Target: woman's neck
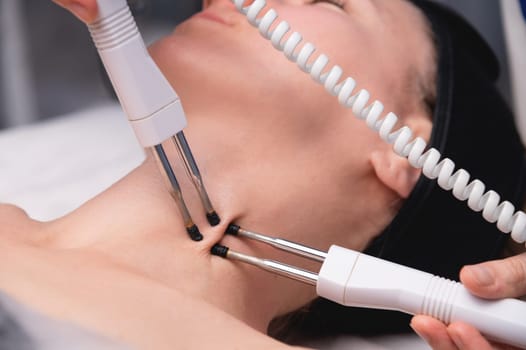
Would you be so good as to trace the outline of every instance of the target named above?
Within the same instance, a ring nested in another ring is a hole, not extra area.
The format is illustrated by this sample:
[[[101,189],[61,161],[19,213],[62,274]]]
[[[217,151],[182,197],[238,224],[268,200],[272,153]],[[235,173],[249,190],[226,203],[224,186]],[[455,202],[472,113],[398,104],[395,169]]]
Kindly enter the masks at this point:
[[[176,291],[207,302],[243,321],[252,327],[264,333],[271,319],[302,305],[315,296],[313,288],[267,273],[256,268],[210,255],[210,247],[222,238],[227,224],[247,213],[217,198],[215,203],[222,220],[219,226],[212,227],[206,222],[198,198],[191,195],[192,185],[181,181],[187,202],[193,213],[202,213],[193,216],[204,237],[202,242],[194,242],[188,237],[176,205],[170,196],[153,160],[149,159],[141,166],[104,193],[90,201],[68,216],[49,224],[47,242],[54,249],[70,249],[87,254],[95,261],[103,260],[113,266],[162,284]],[[267,247],[230,237],[225,241],[243,252],[264,257],[272,257]],[[121,229],[128,226],[128,230]]]
[[[331,127],[329,131],[316,130],[306,145],[304,138],[277,137],[274,133],[239,133],[225,141],[223,132],[218,132],[225,121],[219,115],[214,118],[193,116],[192,125],[185,132],[197,160],[212,203],[222,219],[220,225],[212,227],[207,223],[203,207],[173,148],[167,144],[168,155],[172,160],[186,202],[194,220],[204,236],[204,241],[194,242],[188,237],[176,204],[170,195],[153,157],[149,157],[144,164],[106,191],[71,214],[48,225],[44,242],[54,250],[83,251],[95,260],[103,259],[108,263],[179,292],[208,302],[242,320],[254,328],[264,331],[272,318],[300,307],[316,296],[314,288],[265,272],[253,267],[211,256],[209,252],[212,245],[223,239],[224,244],[244,253],[277,260],[316,271],[319,266],[259,244],[232,237],[223,237],[228,223],[240,224],[245,228],[293,240],[320,249],[326,249],[333,243],[360,250],[379,232],[379,226],[389,223],[391,213],[385,213],[384,203],[391,197],[372,177],[370,167],[362,157],[359,161],[333,162],[334,157],[344,149],[334,134],[339,128]],[[350,214],[350,202],[363,203],[372,192],[376,196],[374,201],[367,201],[367,205],[354,205]],[[249,130],[255,119],[236,119],[238,123],[248,123],[239,130]],[[276,131],[286,133],[284,126]],[[225,115],[232,118],[233,113]]]

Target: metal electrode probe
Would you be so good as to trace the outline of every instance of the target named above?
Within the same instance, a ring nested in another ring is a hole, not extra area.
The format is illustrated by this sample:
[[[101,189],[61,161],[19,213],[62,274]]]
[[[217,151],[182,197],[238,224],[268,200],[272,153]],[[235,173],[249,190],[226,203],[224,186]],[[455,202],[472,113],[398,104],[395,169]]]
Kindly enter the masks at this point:
[[[215,211],[209,198],[196,162],[192,154],[188,143],[183,132],[181,131],[171,138],[177,149],[184,163],[187,175],[190,177],[199,195],[206,212],[207,219],[212,226],[219,225],[220,219]]]
[[[161,172],[164,176],[169,185],[169,190],[170,194],[175,201],[180,211],[187,232],[193,241],[199,241],[203,239],[203,237],[199,230],[193,221],[184,200],[179,184],[171,166],[168,158],[162,145],[160,144],[154,146],[154,155],[156,156],[157,162]]]
[[[192,218],[184,201],[180,186],[162,143],[167,140],[171,140],[184,164],[184,168],[198,192],[209,223],[214,226],[221,221],[214,209],[209,198],[196,162],[183,132],[187,124],[185,113],[178,96],[150,56],[127,4],[126,0],[97,0],[98,8],[98,18],[87,26],[121,104],[140,143],[145,148],[151,148],[157,159],[159,167],[170,185],[170,192],[177,204],[183,218],[186,229],[192,239],[197,241],[203,238]]]
[[[278,249],[322,263],[319,273],[313,272],[273,260],[263,259],[234,251],[225,246],[217,244],[212,247],[211,254],[247,263],[273,273],[316,286],[316,291],[319,296],[346,306],[391,310],[395,310],[415,315],[420,314],[432,316],[447,324],[458,321],[469,323],[490,339],[522,348],[526,348],[526,302],[515,299],[488,300],[475,297],[460,283],[442,278],[431,274],[334,245],[326,253],[294,242],[261,234],[243,229],[236,225],[230,224],[226,233],[244,238],[258,241]]]

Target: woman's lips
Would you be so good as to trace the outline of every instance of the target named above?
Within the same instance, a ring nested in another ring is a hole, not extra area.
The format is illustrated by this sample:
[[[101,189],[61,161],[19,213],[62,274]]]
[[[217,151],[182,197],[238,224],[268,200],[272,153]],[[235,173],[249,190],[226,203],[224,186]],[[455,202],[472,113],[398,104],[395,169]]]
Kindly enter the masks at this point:
[[[231,21],[229,21],[227,16],[222,16],[213,12],[209,10],[205,10],[195,15],[195,17],[201,18],[220,23],[226,25],[232,25]]]

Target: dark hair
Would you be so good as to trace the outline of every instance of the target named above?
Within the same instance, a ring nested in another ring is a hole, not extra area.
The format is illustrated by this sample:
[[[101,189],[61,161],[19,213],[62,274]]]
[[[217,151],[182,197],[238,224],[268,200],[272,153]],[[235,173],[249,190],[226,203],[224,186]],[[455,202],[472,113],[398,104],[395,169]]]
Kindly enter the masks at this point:
[[[475,29],[456,13],[441,5],[425,0],[409,0],[426,15],[433,32],[437,51],[436,103],[433,113],[433,126],[430,145],[455,162],[457,168],[465,168],[475,178],[482,180],[489,189],[493,189],[517,208],[523,204],[526,191],[526,160],[524,147],[517,132],[512,114],[494,85],[499,73],[498,63],[491,50]],[[496,225],[486,222],[479,213],[475,213],[451,194],[438,187],[435,181],[422,176],[392,222],[366,249],[366,253],[452,279],[457,279],[460,269],[463,265],[476,263],[497,257],[508,237],[497,229]],[[409,331],[409,315],[390,311],[347,308],[320,298],[313,301],[306,310],[284,318],[289,322],[287,327],[278,327],[279,334],[273,333],[283,340],[293,342],[298,334],[317,337],[330,334],[350,332],[364,334]],[[271,331],[277,330],[273,323]]]

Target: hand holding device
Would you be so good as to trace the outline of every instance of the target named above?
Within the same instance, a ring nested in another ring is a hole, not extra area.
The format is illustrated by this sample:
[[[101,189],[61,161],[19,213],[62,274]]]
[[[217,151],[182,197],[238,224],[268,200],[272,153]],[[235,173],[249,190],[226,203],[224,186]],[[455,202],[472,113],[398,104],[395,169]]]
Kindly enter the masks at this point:
[[[505,259],[487,262],[476,265],[464,267],[460,275],[461,280],[465,286],[471,293],[487,299],[510,298],[526,296],[526,253]],[[415,316],[410,325],[435,349],[446,348],[447,344],[455,343],[457,347],[463,350],[478,350],[492,348],[488,341],[477,331],[468,325],[459,323],[453,323],[448,326],[422,316]]]
[[[333,246],[329,251],[328,256],[320,271],[317,286],[318,294],[344,305],[396,310],[412,314],[428,315],[449,324],[459,321],[470,324],[491,340],[525,348],[526,346],[526,302],[510,298],[491,301],[474,296],[460,283],[448,280],[423,272],[339,247]]]

